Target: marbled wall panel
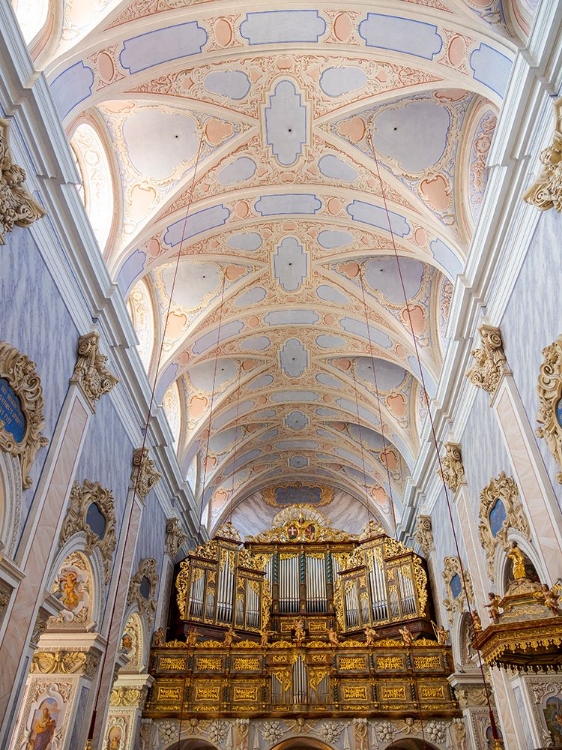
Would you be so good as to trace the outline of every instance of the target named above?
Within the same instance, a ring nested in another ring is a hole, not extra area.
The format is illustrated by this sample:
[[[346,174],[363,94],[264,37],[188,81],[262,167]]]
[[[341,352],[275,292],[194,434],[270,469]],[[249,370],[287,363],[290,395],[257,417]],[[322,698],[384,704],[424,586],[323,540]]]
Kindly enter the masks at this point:
[[[458,516],[452,493],[449,492],[449,501],[451,506],[452,524],[449,514],[444,490],[442,489],[431,513],[437,572],[438,572],[437,583],[440,593],[445,591],[441,574],[443,570],[443,559],[447,556],[457,556],[457,551],[454,539],[452,523],[456,534],[461,557],[466,563],[466,554],[460,521]]]
[[[468,488],[473,505],[474,518],[476,525],[479,511],[479,498],[481,490],[490,482],[491,478],[496,476],[502,471],[511,476],[512,471],[509,459],[498,424],[497,418],[489,403],[489,395],[481,389],[477,389],[476,396],[461,441],[463,461]]]
[[[560,237],[562,233],[562,216],[551,210],[542,214],[500,326],[504,344],[504,350],[532,430],[537,427],[538,396],[536,389],[540,366],[543,360],[542,349],[553,342],[562,332],[562,319],[560,313],[560,293],[562,277],[560,273]],[[559,503],[562,507],[562,487],[555,479],[558,468],[544,440],[535,438]]]
[[[76,473],[76,481],[81,483],[85,480],[97,482],[114,493],[117,529],[122,528],[122,521],[131,478],[133,446],[122,424],[109,396],[105,395],[97,402],[96,413],[91,420],[83,449]]]
[[[140,531],[135,554],[135,561],[133,567],[133,573],[136,572],[139,561],[144,558],[155,558],[157,561],[157,571],[160,578],[161,570],[164,555],[166,518],[165,514],[157,499],[154,491],[149,493],[145,501],[142,518]]]
[[[20,350],[36,363],[44,394],[46,427],[43,433],[50,439],[53,435],[76,360],[76,348],[79,334],[29,229],[15,227],[13,232],[7,234],[7,245],[0,247],[0,297],[2,308],[0,319],[0,340],[5,340]],[[39,451],[30,473],[33,483],[31,488],[23,493],[22,528],[30,508],[37,485],[48,451],[48,446]]]

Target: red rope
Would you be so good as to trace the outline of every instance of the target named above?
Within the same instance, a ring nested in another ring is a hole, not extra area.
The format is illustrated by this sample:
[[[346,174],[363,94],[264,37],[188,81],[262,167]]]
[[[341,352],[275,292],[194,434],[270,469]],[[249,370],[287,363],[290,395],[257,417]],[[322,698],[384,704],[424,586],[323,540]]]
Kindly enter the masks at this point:
[[[421,384],[428,403],[428,415],[432,437],[440,472],[451,528],[460,569],[462,586],[467,604],[468,613],[473,623],[472,616],[473,612],[469,598],[465,572],[460,552],[460,548],[454,522],[448,489],[443,477],[443,468],[437,438],[434,421],[429,402],[428,392],[426,387],[417,338],[414,330],[403,276],[394,234],[392,229],[389,209],[376,151],[373,143],[372,132],[369,131],[369,140],[377,171],[377,175],[380,182],[381,192],[399,276],[408,318],[409,325],[419,370]],[[500,740],[491,704],[489,689],[485,676],[481,651],[477,647],[479,665],[485,692],[493,738],[493,739]]]

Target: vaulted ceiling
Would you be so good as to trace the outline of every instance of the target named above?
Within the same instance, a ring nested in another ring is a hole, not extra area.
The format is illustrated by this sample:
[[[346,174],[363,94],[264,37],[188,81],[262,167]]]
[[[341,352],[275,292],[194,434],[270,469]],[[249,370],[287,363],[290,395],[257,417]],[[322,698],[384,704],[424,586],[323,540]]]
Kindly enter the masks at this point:
[[[235,506],[243,533],[254,533],[292,497],[290,483],[301,482],[307,499],[353,526],[367,502],[390,531],[400,512],[407,481],[417,457],[428,400],[436,393],[447,343],[446,328],[454,286],[464,267],[486,188],[486,161],[517,43],[527,33],[534,9],[523,0],[381,0],[369,3],[293,2],[277,7],[253,0],[243,8],[230,0],[144,0],[113,2],[105,0],[17,0],[16,7],[38,68],[45,71],[84,179],[84,202],[109,270],[126,298],[139,340],[139,351],[170,420],[179,460],[210,530]]]

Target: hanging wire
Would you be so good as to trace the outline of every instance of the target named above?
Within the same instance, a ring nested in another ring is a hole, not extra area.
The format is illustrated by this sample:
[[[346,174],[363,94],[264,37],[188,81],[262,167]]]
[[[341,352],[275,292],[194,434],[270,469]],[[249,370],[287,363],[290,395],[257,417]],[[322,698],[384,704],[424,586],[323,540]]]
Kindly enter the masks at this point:
[[[236,404],[235,433],[235,438],[233,454],[232,482],[231,493],[229,503],[228,521],[232,523],[233,502],[234,494],[234,488],[237,456],[239,441],[239,434],[238,436],[239,425],[240,390],[242,367],[242,362],[240,362],[238,373],[237,395]]]
[[[187,196],[187,202],[185,216],[183,222],[181,239],[179,245],[169,296],[164,325],[159,348],[146,418],[143,430],[143,438],[140,450],[140,462],[136,473],[127,521],[123,549],[123,559],[124,559],[129,539],[132,519],[144,462],[149,458],[145,454],[148,432],[155,396],[158,377],[164,349],[166,332],[169,318],[171,311],[182,251],[186,236],[187,225],[192,202],[197,172],[201,157],[203,142],[203,129],[198,127],[199,142],[190,186]],[[109,623],[109,630],[107,638],[107,646],[103,653],[93,711],[86,744],[86,750],[90,750],[95,728],[99,698],[103,680],[103,676],[107,660],[107,655],[118,596],[114,596]],[[122,567],[120,568],[118,581],[121,577],[122,573]]]
[[[444,492],[453,538],[458,560],[462,586],[474,636],[474,625],[473,610],[468,593],[466,575],[460,552],[460,547],[456,531],[448,489],[445,481],[434,421],[429,402],[429,396],[426,386],[416,333],[413,326],[409,303],[394,234],[391,223],[391,218],[381,173],[379,160],[373,143],[372,128],[368,129],[368,137],[380,184],[382,197],[390,234],[400,282],[404,299],[410,331],[417,361],[421,384],[428,404],[428,415],[432,438],[435,450]],[[492,732],[492,738],[498,747],[501,747],[497,726],[493,712],[489,687],[485,675],[483,660],[480,649],[476,648],[478,656],[479,668],[482,678]]]
[[[207,472],[207,466],[209,454],[212,425],[216,391],[216,382],[221,336],[224,306],[224,298],[226,279],[226,275],[223,269],[222,276],[221,298],[219,312],[219,319],[217,331],[217,341],[214,362],[210,407],[206,440],[205,456],[203,463],[203,473],[201,487],[201,496],[200,505],[198,513],[198,521],[199,531],[201,534],[202,528],[202,522],[205,504],[205,495]]]
[[[362,294],[363,309],[364,313],[366,329],[369,343],[369,353],[371,361],[379,421],[381,428],[381,436],[383,444],[383,448],[379,455],[382,455],[390,444],[384,433],[385,425],[383,421],[381,401],[378,383],[377,372],[370,326],[369,324],[367,303],[363,276],[364,272],[363,265],[360,268],[360,282]],[[394,530],[396,532],[397,523],[396,522],[395,508],[390,471],[387,460],[384,463],[387,475],[387,479],[389,491],[389,498]]]

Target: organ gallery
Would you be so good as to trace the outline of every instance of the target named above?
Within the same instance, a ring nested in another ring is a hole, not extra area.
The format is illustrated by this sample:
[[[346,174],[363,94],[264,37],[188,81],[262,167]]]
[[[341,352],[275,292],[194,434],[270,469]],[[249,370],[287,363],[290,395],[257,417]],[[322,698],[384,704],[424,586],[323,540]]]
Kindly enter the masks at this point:
[[[180,566],[175,581],[175,612],[166,643],[163,632],[157,633],[151,656],[151,672],[155,678],[144,714],[150,718],[275,717],[407,717],[424,722],[436,717],[449,722],[460,714],[446,677],[451,673],[451,655],[446,632],[432,625],[432,603],[429,596],[426,572],[418,555],[391,537],[372,519],[358,536],[333,529],[326,518],[309,506],[292,506],[277,514],[270,529],[243,541],[230,521],[220,527],[214,539],[190,552]]]

